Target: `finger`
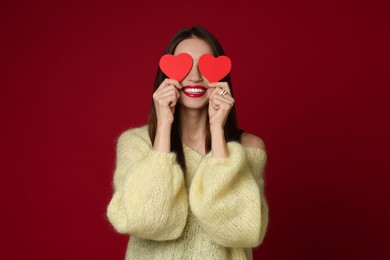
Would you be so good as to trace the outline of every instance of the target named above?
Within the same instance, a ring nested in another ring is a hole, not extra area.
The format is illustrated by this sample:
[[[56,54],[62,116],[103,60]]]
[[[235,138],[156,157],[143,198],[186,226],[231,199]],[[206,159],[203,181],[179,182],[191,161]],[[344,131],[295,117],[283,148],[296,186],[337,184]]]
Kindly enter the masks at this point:
[[[212,96],[220,92],[217,91],[219,90],[220,91],[217,87],[213,87],[208,89],[209,93],[209,98],[212,98]]]
[[[180,97],[180,94],[178,90],[172,85],[171,86],[157,90],[153,95],[153,99],[156,101],[167,96],[171,96],[177,99],[181,98]]]
[[[213,107],[215,110],[224,111],[230,111],[233,105],[232,103],[220,100],[215,100],[213,103]]]
[[[224,89],[230,93],[231,93],[229,85],[227,82],[212,82],[214,83],[209,83],[209,87],[212,87]]]
[[[160,89],[156,90],[156,93],[163,94],[169,92],[177,92],[178,94],[178,89],[173,85],[168,85]]]
[[[176,96],[169,94],[171,95],[162,96],[157,99],[157,103],[161,105],[159,106],[167,106],[172,107],[176,105],[178,98],[176,98]]]
[[[222,102],[227,102],[232,105],[234,104],[234,98],[229,94],[228,93],[222,96],[220,94],[222,90],[223,89],[217,88],[214,92],[210,97],[211,100],[220,100]]]
[[[157,98],[159,99],[168,98],[166,97],[171,97],[173,99],[177,99],[175,100],[179,99],[180,95],[180,94],[176,88],[172,87],[172,88],[158,94]]]
[[[220,94],[219,96],[225,99],[230,101],[230,102],[234,103],[234,98],[228,93],[222,96]]]
[[[174,86],[175,88],[180,89],[182,88],[182,85],[177,81],[173,79],[166,78],[159,86],[156,90],[157,91],[158,91],[165,88],[170,86]]]
[[[172,85],[176,87],[178,89],[182,89],[182,86],[179,81],[178,81],[174,79],[166,78],[161,85],[165,84],[163,85],[167,86]]]
[[[226,95],[226,96],[215,95],[214,98],[215,101],[221,102],[222,105],[222,103],[224,104],[228,104],[229,106],[233,106],[234,102],[234,99],[230,98],[228,98],[230,97]]]
[[[224,89],[220,87],[216,87],[214,91],[209,97],[210,98],[212,98],[212,96],[217,95],[222,96],[221,94]],[[229,95],[231,97],[229,92],[223,96],[225,96],[225,97]]]
[[[180,96],[179,91],[175,86],[171,85],[165,87],[164,88],[158,89],[153,93],[153,97],[156,98],[167,95],[171,94],[173,95]]]
[[[218,110],[220,106],[219,102],[214,99],[212,99],[211,101],[210,99],[209,106],[211,106],[214,110]]]

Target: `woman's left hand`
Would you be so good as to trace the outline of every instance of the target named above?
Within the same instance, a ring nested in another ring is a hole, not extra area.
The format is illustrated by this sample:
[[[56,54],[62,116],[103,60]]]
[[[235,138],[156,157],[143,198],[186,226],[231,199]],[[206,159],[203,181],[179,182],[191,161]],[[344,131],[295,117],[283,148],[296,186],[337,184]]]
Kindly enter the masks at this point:
[[[227,82],[214,82],[209,84],[210,89],[209,90],[209,108],[210,128],[219,129],[223,129],[227,118],[234,104],[234,100],[231,95],[230,88]]]

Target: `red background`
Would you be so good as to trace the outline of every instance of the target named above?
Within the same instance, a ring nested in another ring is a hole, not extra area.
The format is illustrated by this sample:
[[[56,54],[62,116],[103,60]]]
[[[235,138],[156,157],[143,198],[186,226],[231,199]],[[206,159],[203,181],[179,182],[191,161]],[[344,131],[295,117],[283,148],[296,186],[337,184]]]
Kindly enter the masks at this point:
[[[116,138],[125,129],[146,123],[152,92],[152,86],[159,59],[170,38],[182,27],[198,24],[205,26],[218,37],[233,62],[232,76],[240,125],[245,130],[261,136],[266,144],[269,158],[266,173],[266,192],[270,208],[270,222],[269,231],[262,246],[255,250],[255,259],[389,259],[388,241],[389,227],[389,125],[384,122],[389,116],[389,26],[387,1],[242,1],[231,5],[223,1],[171,2],[129,1],[118,2],[84,1],[3,1],[0,5],[0,59],[1,177],[1,259],[123,259],[128,237],[115,233],[105,217],[106,207],[112,194],[111,180],[114,167]]]

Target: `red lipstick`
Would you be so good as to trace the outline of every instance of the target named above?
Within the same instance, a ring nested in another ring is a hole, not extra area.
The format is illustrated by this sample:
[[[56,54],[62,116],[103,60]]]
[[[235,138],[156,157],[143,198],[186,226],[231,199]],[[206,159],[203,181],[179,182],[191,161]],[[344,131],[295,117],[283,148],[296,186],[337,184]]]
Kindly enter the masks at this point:
[[[183,87],[183,91],[186,96],[193,98],[197,98],[201,97],[206,94],[207,91],[206,88],[200,85],[193,85],[195,86],[188,85]]]

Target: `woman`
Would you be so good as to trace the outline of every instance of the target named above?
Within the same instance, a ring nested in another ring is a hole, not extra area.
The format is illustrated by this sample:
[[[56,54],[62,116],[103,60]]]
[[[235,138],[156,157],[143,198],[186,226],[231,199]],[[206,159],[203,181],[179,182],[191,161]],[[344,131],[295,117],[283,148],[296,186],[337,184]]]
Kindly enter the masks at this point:
[[[203,54],[211,54],[216,57],[225,54],[216,38],[208,31],[199,27],[180,30],[168,45],[165,53],[176,55],[183,53],[191,54],[193,65],[187,76],[180,82],[167,78],[158,68],[149,125],[125,131],[119,138],[117,146],[117,162],[114,174],[114,193],[107,210],[108,219],[119,233],[131,234],[127,249],[126,259],[252,259],[251,249],[261,244],[268,226],[268,209],[264,195],[262,174],[264,170],[266,159],[264,143],[260,138],[240,130],[237,126],[233,96],[229,74],[221,82],[211,83],[200,73],[197,64]]]

